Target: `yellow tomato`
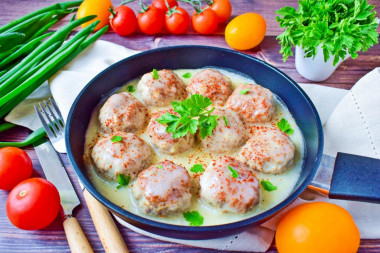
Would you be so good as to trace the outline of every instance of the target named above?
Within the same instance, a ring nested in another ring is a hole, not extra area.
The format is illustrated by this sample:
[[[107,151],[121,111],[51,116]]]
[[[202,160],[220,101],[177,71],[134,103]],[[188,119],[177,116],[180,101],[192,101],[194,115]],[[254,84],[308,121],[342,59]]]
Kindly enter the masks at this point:
[[[100,29],[109,23],[109,17],[111,13],[107,10],[111,7],[113,8],[113,6],[110,0],[84,0],[80,6],[79,7],[77,13],[77,17],[78,19],[91,15],[97,15],[97,18],[88,22],[84,23],[82,26],[83,28],[100,19],[100,23],[96,26],[95,30],[99,30]]]
[[[301,205],[288,212],[282,219],[277,227],[276,236],[276,245],[279,253],[338,253],[352,253],[357,252],[360,242],[360,234],[350,214],[343,208],[334,204],[323,202],[314,202]]]
[[[240,50],[247,50],[255,47],[260,44],[263,40],[265,36],[266,28],[266,23],[264,18],[260,15],[256,13],[246,13],[236,17],[230,21],[226,28],[225,33],[225,38],[228,45],[235,49]]]

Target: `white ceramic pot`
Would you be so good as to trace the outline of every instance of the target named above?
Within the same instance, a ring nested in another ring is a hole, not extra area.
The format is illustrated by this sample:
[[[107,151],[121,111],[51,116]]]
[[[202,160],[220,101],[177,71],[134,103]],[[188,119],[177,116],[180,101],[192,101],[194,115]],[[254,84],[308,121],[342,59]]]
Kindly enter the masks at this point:
[[[318,46],[317,53],[315,58],[309,57],[305,58],[305,52],[300,46],[296,46],[295,55],[295,62],[296,68],[299,74],[305,78],[312,81],[316,82],[320,82],[325,80],[331,76],[335,70],[344,60],[340,60],[334,67],[333,64],[333,56],[326,62],[324,62],[323,51],[321,47],[322,46]],[[349,55],[345,58],[347,59]]]

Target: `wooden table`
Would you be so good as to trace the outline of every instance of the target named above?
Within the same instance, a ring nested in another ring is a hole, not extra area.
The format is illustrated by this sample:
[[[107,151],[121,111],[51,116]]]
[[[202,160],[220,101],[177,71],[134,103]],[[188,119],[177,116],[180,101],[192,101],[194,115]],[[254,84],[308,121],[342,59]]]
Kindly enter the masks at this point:
[[[38,231],[25,231],[17,229],[8,221],[5,210],[5,205],[8,192],[0,190],[0,252],[70,252],[65,236],[60,218],[58,218],[46,229]],[[282,57],[278,52],[280,47],[275,37],[282,32],[275,20],[274,11],[286,5],[296,6],[298,1],[266,0],[257,1],[253,0],[231,0],[233,7],[233,16],[248,12],[257,12],[264,16],[267,22],[267,35],[264,41],[256,48],[245,53],[255,56],[279,68],[298,82],[309,82],[301,77],[297,72],[294,65],[294,58],[290,58],[286,63],[282,62]],[[136,50],[146,50],[159,47],[194,44],[199,45],[211,45],[228,48],[223,35],[223,27],[220,27],[216,35],[202,36],[190,31],[185,35],[180,36],[166,35],[148,36],[140,34],[136,34],[128,38],[120,37],[110,31],[101,38]],[[350,59],[344,62],[328,80],[324,81],[320,85],[349,89],[364,75],[376,67],[380,66],[380,46],[376,45],[367,52],[362,54],[355,60]],[[212,250],[205,250],[156,240],[138,234],[124,227],[118,225],[130,250],[136,252],[217,252]],[[58,1],[38,0],[20,0],[16,1],[6,0],[1,0],[0,13],[0,26],[31,11],[47,6]],[[86,207],[83,203],[79,208],[75,209],[75,215],[80,222],[94,250],[101,253],[103,249]],[[18,141],[26,137],[31,132],[23,127],[19,127],[0,134],[0,141]],[[375,240],[361,240],[359,252],[380,252],[380,239]],[[77,178],[70,165],[66,155],[60,155],[78,192],[81,193]],[[36,175],[43,175],[33,148],[29,147],[25,149],[32,159]],[[372,4],[377,4],[376,9],[380,14],[380,0],[368,0]],[[135,11],[139,9],[136,3],[129,4]],[[278,252],[273,244],[268,252]],[[191,11],[184,3],[179,4]],[[70,18],[66,18],[60,25],[67,22]],[[80,194],[81,202],[84,203],[83,196]],[[115,5],[120,1],[113,1]]]

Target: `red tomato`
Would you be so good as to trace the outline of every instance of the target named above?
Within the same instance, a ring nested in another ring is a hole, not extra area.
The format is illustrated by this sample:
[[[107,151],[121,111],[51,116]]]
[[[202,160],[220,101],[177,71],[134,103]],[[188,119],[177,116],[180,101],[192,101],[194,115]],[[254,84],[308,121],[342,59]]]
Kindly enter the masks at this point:
[[[110,21],[111,28],[112,28],[114,32],[122,36],[126,36],[132,34],[135,30],[137,26],[137,19],[135,14],[133,10],[127,6],[121,5],[116,8],[112,13]]]
[[[10,193],[7,200],[6,207],[7,216],[13,225],[21,229],[28,230],[35,230],[44,228],[53,222],[60,210],[60,196],[55,186],[45,179],[39,178],[30,178],[19,183]]]
[[[231,4],[229,0],[213,0],[211,5],[210,6],[211,9],[217,14],[219,23],[223,23],[227,21],[230,17],[231,16],[232,8]]]
[[[168,11],[168,9],[166,5],[165,0],[153,0],[151,6],[152,6],[164,12]],[[178,2],[175,0],[167,0],[169,7],[172,8],[175,6],[178,6]]]
[[[164,12],[163,12],[158,9],[154,7],[149,7],[147,11],[138,14],[138,25],[141,31],[142,32],[149,35],[153,35],[158,33],[163,29],[165,20],[165,16]]]
[[[214,11],[209,8],[202,11],[202,12],[198,14],[199,13],[194,12],[191,19],[193,28],[195,31],[201,34],[209,34],[213,33],[216,29],[218,25],[218,17]]]
[[[171,16],[168,16],[168,12],[165,18],[165,26],[168,31],[173,34],[181,34],[185,33],[188,29],[190,23],[190,19],[189,15],[185,9],[178,7],[176,7],[174,12],[169,15]]]
[[[28,178],[32,175],[33,167],[32,162],[26,152],[18,148],[12,147],[8,147],[0,149],[0,189],[6,190],[10,190],[19,183],[24,180]]]

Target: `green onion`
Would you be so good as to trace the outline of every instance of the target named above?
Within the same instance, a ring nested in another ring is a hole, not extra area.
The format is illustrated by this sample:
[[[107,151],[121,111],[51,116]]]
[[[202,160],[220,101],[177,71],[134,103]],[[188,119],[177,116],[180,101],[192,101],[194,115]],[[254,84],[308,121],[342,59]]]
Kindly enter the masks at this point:
[[[0,148],[5,147],[24,147],[32,144],[44,137],[46,136],[46,133],[43,127],[41,127],[32,133],[21,142],[0,142]],[[2,126],[1,124],[0,128]],[[12,123],[7,123],[10,124]]]
[[[12,128],[16,126],[15,124],[6,122],[6,123],[0,125],[0,132],[2,132]]]
[[[0,33],[3,33],[13,27],[21,23],[26,20],[30,19],[37,15],[45,13],[52,10],[62,9],[66,9],[79,6],[83,1],[72,1],[70,2],[58,3],[30,13],[18,19],[14,20],[7,24],[1,27],[0,28]]]

